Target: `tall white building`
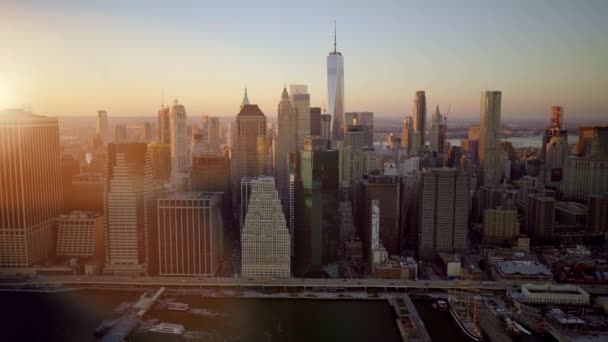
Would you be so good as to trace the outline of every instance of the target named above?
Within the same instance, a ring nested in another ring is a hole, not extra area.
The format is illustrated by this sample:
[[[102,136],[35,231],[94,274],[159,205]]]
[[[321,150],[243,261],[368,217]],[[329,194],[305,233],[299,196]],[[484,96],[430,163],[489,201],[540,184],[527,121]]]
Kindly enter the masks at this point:
[[[308,94],[306,85],[290,85],[290,100],[292,107],[292,112],[294,119],[294,133],[296,140],[296,151],[302,148],[304,144],[304,140],[310,135],[310,95]]]
[[[172,163],[171,174],[172,182],[176,183],[180,183],[187,174],[189,166],[188,149],[187,122],[187,114],[184,106],[178,103],[176,98],[172,107],[170,115],[170,127],[171,149],[171,165]]]
[[[333,117],[332,134],[332,140],[343,140],[345,131],[344,120],[345,103],[344,102],[344,60],[341,52],[337,51],[336,30],[334,30],[334,49],[327,57],[327,77],[328,91],[327,96],[329,108],[329,114]]]
[[[244,228],[242,232],[242,273],[243,277],[267,278],[290,278],[290,237],[278,194],[273,177],[262,176],[253,181]]]
[[[486,91],[481,93],[480,124],[479,151],[479,159],[481,163],[484,176],[483,185],[496,185],[500,183],[502,173],[500,144],[501,138],[500,126],[501,108],[501,91]]]
[[[54,118],[40,116],[21,110],[0,110],[0,268],[11,267],[30,267],[45,260],[51,254],[53,247],[53,223],[55,218],[60,215],[63,209],[63,201],[61,177],[59,135],[58,120]]]
[[[110,275],[145,275],[149,273],[150,262],[151,236],[155,226],[155,194],[151,160],[145,143],[114,143],[108,145],[108,158],[107,175],[104,194],[104,215],[106,230],[106,262],[104,268],[104,273]]]

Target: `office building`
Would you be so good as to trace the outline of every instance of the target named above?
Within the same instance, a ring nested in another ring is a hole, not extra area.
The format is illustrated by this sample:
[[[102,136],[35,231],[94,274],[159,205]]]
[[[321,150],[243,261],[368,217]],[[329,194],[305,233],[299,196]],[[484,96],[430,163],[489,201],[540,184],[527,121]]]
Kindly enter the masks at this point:
[[[296,150],[303,148],[304,140],[310,135],[310,97],[306,85],[290,85],[290,100],[292,107],[292,113],[294,120],[294,132],[296,140]]]
[[[528,200],[526,214],[526,227],[528,235],[534,240],[549,240],[553,238],[554,231],[555,209],[556,199],[552,196],[548,196],[542,192],[537,193],[528,194]]]
[[[2,110],[0,114],[0,268],[15,267],[31,267],[45,260],[53,251],[53,220],[62,213],[63,199],[62,193],[58,120],[54,118],[40,116],[21,110]]]
[[[563,129],[563,108],[559,106],[551,106],[551,115],[550,126],[546,130],[543,136],[539,159],[543,160],[543,161],[547,159],[547,148],[549,143],[552,138],[556,137],[560,137],[567,142],[567,130]]]
[[[470,205],[468,175],[456,169],[442,168],[432,168],[421,174],[419,194],[420,212],[418,237],[419,241],[419,254],[426,259],[438,252],[454,252],[466,249]]]
[[[213,152],[217,152],[220,147],[220,131],[221,129],[220,124],[219,117],[208,117],[208,126],[207,131],[208,143],[209,149]]]
[[[231,181],[234,186],[233,192],[237,195],[233,198],[235,201],[235,205],[241,201],[239,188],[243,177],[256,177],[264,175],[267,155],[266,117],[257,105],[244,104],[237,116],[235,123],[235,133],[234,146],[232,150],[231,164],[231,170],[233,174]],[[247,209],[239,206],[239,211],[243,212]]]
[[[608,192],[601,193],[589,194],[588,199],[588,226],[592,231],[597,232],[608,232]]]
[[[362,235],[364,246],[370,246],[372,223],[372,201],[377,201],[379,212],[379,238],[381,245],[385,248],[389,255],[399,255],[401,250],[400,211],[400,192],[401,188],[398,176],[392,176],[368,174],[363,174],[363,180],[360,185],[361,189],[359,193],[361,198],[358,202],[363,209],[358,211],[359,221],[359,225],[362,229]]]
[[[501,91],[487,91],[481,93],[480,125],[479,148],[479,158],[483,171],[484,176],[483,180],[483,184],[488,185],[496,185],[500,183],[502,172],[500,147],[501,135],[500,127],[501,113]]]
[[[186,176],[189,168],[188,149],[187,122],[187,116],[185,108],[183,105],[179,104],[178,100],[176,99],[171,109],[170,117],[171,161],[171,181],[176,184],[181,184]]]
[[[360,126],[362,128],[363,136],[363,146],[369,147],[369,148],[373,147],[374,121],[374,116],[373,112],[348,112],[344,114],[344,124],[348,131],[349,127],[352,125]]]
[[[170,114],[170,110],[169,106],[161,106],[161,108],[158,112],[158,140],[160,143],[169,145],[171,143]]]
[[[608,192],[608,154],[602,154],[601,149],[601,139],[599,130],[596,130],[596,134],[594,135],[590,151],[583,157],[570,157],[566,159],[564,170],[563,193],[564,198],[582,201],[586,200],[588,194],[593,193]]]
[[[310,110],[310,136],[321,136],[321,108],[319,107],[311,107]]]
[[[579,128],[579,134],[577,148],[577,152],[579,156],[584,157],[590,153],[594,136],[598,134],[599,144],[599,154],[608,155],[608,126],[583,126]]]
[[[336,262],[339,243],[338,198],[339,179],[338,172],[338,150],[327,149],[327,141],[316,137],[308,137],[303,150],[298,151],[296,162],[296,202],[295,253],[297,273],[301,276],[317,276],[324,271],[324,267]]]
[[[275,178],[277,187],[285,214],[288,214],[288,208],[289,188],[289,157],[295,150],[294,116],[292,110],[291,103],[289,99],[289,94],[284,86],[281,96],[281,99],[278,105],[277,112],[278,133],[275,146]]]
[[[98,134],[101,138],[103,143],[106,144],[110,142],[110,135],[108,119],[107,113],[105,110],[101,110],[97,112],[97,123],[96,134]]]
[[[414,132],[418,132],[418,142],[414,144],[419,148],[415,151],[417,152],[421,147],[425,146],[426,124],[426,100],[425,91],[417,91],[414,99],[413,116]]]
[[[104,199],[104,215],[106,231],[106,247],[104,273],[108,275],[145,275],[151,273],[153,266],[150,253],[154,242],[155,224],[155,192],[153,184],[151,160],[145,143],[114,143],[108,145],[108,158]]]
[[[410,151],[412,143],[413,127],[413,117],[411,116],[406,116],[403,121],[401,136],[401,143],[403,148],[408,152]]]
[[[104,193],[104,181],[103,174],[99,173],[80,173],[72,177],[72,187],[71,194],[67,203],[65,203],[65,208],[64,212],[83,211],[97,213],[103,213]]]
[[[141,140],[145,142],[148,142],[152,140],[152,127],[150,123],[151,122],[146,121],[142,126],[142,129]]]
[[[584,228],[587,224],[587,218],[588,210],[586,206],[582,204],[574,202],[569,202],[557,201],[555,204],[555,224],[559,226],[576,227]]]
[[[124,142],[128,141],[127,128],[128,127],[124,124],[115,124],[115,135],[114,142]]]
[[[162,276],[186,276],[209,277],[214,276],[219,269],[222,249],[222,238],[223,224],[220,210],[221,202],[221,196],[213,193],[187,192],[189,193],[175,193],[158,199],[157,225],[158,229],[158,274]]]
[[[78,211],[74,211],[67,214],[60,215],[58,219],[58,227],[56,253],[57,256],[83,258],[99,257],[102,261],[105,248],[104,222],[103,217],[100,213]]]
[[[325,139],[326,140],[330,140],[331,138],[331,115],[329,114],[322,114],[321,117],[321,135],[320,133],[321,138]]]
[[[230,189],[230,160],[226,152],[217,152],[215,153],[203,153],[192,157],[192,163],[190,175],[191,185],[191,191],[196,192],[215,192],[224,193],[224,196],[228,196]]]
[[[329,110],[329,114],[333,117],[332,132],[332,140],[340,141],[343,140],[345,131],[344,118],[345,105],[344,98],[344,60],[342,54],[337,49],[336,30],[334,30],[334,49],[327,57],[327,95]]]
[[[505,241],[510,241],[520,233],[520,227],[517,218],[517,210],[507,210],[499,207],[495,209],[486,209],[483,213],[483,238],[484,242],[501,243]]]
[[[153,175],[154,179],[164,182],[168,182],[170,180],[171,172],[171,148],[170,144],[166,144],[161,142],[152,142],[148,144],[148,151],[150,155]]]
[[[430,133],[430,144],[431,150],[440,153],[445,153],[444,149],[446,141],[446,136],[447,130],[446,123],[447,119],[440,113],[438,105],[434,114],[432,118],[432,123]]]
[[[264,176],[252,181],[250,197],[244,227],[241,234],[242,248],[242,277],[269,278],[290,278],[290,237],[280,200],[272,177]]]

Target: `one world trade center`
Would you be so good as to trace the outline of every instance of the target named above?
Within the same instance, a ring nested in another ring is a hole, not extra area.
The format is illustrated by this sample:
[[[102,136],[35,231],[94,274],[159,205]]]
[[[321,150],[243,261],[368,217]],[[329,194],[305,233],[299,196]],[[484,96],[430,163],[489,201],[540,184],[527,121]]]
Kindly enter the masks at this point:
[[[327,69],[328,99],[329,113],[333,116],[332,135],[332,140],[343,140],[345,127],[344,126],[344,74],[343,57],[341,53],[337,51],[336,36],[336,30],[334,26],[334,49],[327,57]]]

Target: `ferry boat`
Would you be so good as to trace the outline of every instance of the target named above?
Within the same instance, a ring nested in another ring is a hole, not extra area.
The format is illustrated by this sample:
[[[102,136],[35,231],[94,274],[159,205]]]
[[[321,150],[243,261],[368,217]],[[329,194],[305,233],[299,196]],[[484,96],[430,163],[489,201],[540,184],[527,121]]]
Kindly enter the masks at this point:
[[[477,323],[477,303],[472,299],[468,300],[464,298],[458,298],[454,295],[448,295],[449,310],[452,316],[460,328],[465,334],[468,337],[474,341],[482,341],[482,333]]]
[[[177,302],[172,302],[168,303],[166,308],[169,310],[178,311],[186,311],[189,309],[189,305],[185,303]]]
[[[164,322],[157,325],[156,325],[149,329],[150,332],[155,332],[169,334],[176,335],[180,335],[184,334],[185,330],[184,326],[179,324],[164,323]]]

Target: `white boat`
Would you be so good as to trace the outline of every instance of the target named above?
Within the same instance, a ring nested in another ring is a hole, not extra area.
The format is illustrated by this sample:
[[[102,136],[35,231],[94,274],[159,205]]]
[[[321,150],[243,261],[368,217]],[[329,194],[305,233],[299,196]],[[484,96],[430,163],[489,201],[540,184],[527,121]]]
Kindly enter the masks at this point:
[[[182,335],[185,331],[185,329],[183,325],[177,324],[165,323],[161,323],[157,325],[156,325],[149,329],[150,332],[155,332],[168,334],[177,335]]]
[[[171,302],[167,304],[167,308],[168,310],[179,311],[186,311],[189,309],[189,305],[185,303],[177,302]]]
[[[474,341],[482,341],[482,334],[480,329],[476,321],[477,320],[476,313],[476,303],[469,303],[450,295],[448,296],[449,310],[452,316],[457,323],[460,328],[465,334],[467,336]],[[468,303],[469,304],[473,304],[473,309],[472,311],[466,307]]]

